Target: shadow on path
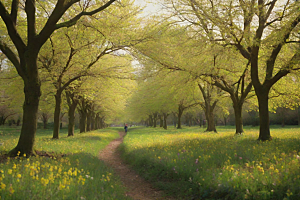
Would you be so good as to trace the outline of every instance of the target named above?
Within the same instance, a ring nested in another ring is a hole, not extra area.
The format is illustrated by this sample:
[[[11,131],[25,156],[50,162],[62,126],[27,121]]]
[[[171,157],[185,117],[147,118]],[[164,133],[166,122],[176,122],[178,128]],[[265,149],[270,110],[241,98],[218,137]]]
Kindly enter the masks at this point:
[[[123,139],[126,134],[123,132],[119,132],[120,138],[113,141],[99,153],[99,158],[112,167],[123,183],[127,190],[126,196],[127,195],[135,200],[173,200],[169,197],[164,197],[163,192],[159,191],[152,187],[152,185],[141,177],[139,177],[137,173],[130,169],[130,167],[121,160],[120,154],[117,150],[118,146],[123,142]]]

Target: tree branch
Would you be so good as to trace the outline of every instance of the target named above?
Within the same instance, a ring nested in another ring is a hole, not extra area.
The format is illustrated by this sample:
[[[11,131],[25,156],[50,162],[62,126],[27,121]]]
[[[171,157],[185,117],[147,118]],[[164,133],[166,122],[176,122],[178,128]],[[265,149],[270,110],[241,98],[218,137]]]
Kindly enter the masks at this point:
[[[0,0],[0,15],[5,24],[9,35],[11,39],[18,51],[19,55],[23,55],[25,51],[26,46],[21,37],[18,33],[15,26],[13,21],[11,17],[5,7],[3,3]]]
[[[112,3],[116,1],[117,0],[110,0],[110,1],[98,8],[92,11],[88,12],[84,12],[84,11],[77,15],[73,18],[68,21],[62,23],[56,24],[55,29],[58,29],[64,27],[69,27],[75,25],[79,19],[83,16],[88,16],[86,15],[90,16],[95,14],[105,9],[111,5]]]
[[[3,43],[1,39],[0,40],[0,49],[13,64],[14,65],[18,72],[21,77],[24,75],[22,68],[21,70],[20,62],[18,58],[12,50],[4,43]]]
[[[15,27],[16,25],[17,20],[18,8],[19,0],[13,0],[11,4],[11,14],[10,14],[12,21]]]
[[[36,33],[36,18],[35,20],[36,8],[35,1],[33,0],[26,0],[25,5],[25,11],[27,15],[27,28],[28,44],[33,44],[35,39]]]

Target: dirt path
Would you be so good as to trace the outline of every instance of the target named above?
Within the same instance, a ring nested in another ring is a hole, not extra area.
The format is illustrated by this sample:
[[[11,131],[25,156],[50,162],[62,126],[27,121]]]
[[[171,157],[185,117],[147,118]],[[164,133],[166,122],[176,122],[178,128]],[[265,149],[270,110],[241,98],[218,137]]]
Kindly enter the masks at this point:
[[[124,185],[129,191],[125,194],[131,197],[135,200],[172,200],[172,198],[163,197],[163,193],[153,188],[150,183],[146,182],[143,178],[139,177],[134,171],[129,168],[129,166],[122,162],[121,158],[119,154],[116,149],[123,141],[125,133],[119,131],[120,138],[113,141],[104,149],[99,153],[99,158],[104,161],[111,166],[120,177]]]

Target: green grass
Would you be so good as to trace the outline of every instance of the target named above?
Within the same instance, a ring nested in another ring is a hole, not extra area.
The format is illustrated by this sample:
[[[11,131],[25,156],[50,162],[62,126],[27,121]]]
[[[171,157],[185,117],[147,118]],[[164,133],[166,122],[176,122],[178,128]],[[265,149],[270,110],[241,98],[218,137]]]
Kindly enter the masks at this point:
[[[235,131],[234,127],[218,127],[218,133],[205,133],[203,128],[195,127],[189,128],[185,128],[178,130],[170,126],[168,131],[160,128],[156,128],[130,129],[121,148],[123,158],[138,171],[140,175],[151,181],[159,188],[165,190],[168,194],[176,196],[180,199],[300,199],[300,129],[296,127],[289,127],[285,128],[275,127],[271,129],[272,141],[264,142],[257,141],[258,135],[258,127],[245,127],[245,134],[241,136],[234,136]]]
[[[52,130],[38,130],[36,136],[36,144],[35,148],[40,151],[50,152],[51,155],[59,155],[64,154],[65,156],[54,159],[47,157],[35,157],[27,158],[21,155],[16,159],[8,159],[0,164],[0,199],[60,199],[88,199],[99,199],[103,200],[110,199],[130,199],[124,195],[124,189],[121,185],[120,181],[116,175],[114,175],[113,170],[104,164],[98,157],[99,151],[105,147],[111,141],[118,137],[118,129],[109,129],[93,131],[82,134],[76,132],[74,137],[67,137],[67,130],[63,129],[60,133],[60,140],[52,140]],[[16,146],[21,128],[0,127],[0,155],[3,155]]]

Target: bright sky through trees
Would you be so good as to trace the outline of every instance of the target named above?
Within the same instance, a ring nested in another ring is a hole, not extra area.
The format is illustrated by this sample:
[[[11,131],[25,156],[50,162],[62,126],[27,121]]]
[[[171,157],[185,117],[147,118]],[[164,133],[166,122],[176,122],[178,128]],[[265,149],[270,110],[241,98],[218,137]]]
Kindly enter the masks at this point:
[[[160,5],[154,1],[144,0],[135,0],[135,4],[139,5],[143,7],[145,7],[143,11],[142,15],[149,15],[154,14],[159,11],[160,7]]]

